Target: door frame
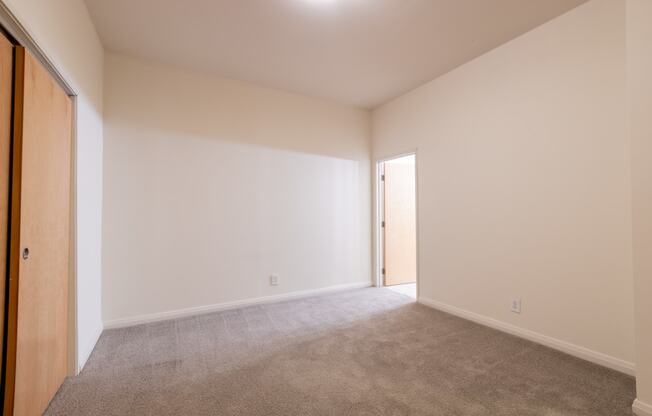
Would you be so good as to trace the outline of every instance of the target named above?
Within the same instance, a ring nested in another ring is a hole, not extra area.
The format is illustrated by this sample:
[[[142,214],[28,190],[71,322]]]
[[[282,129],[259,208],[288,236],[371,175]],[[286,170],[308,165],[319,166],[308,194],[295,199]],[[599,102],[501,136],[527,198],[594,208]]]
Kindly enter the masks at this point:
[[[374,210],[373,240],[374,262],[374,273],[373,284],[377,287],[384,287],[384,280],[382,272],[384,261],[384,235],[382,227],[382,223],[384,216],[384,200],[383,184],[381,179],[382,171],[382,164],[391,160],[407,156],[415,156],[415,162],[414,174],[415,186],[416,244],[416,274],[417,302],[420,296],[420,267],[419,214],[419,199],[418,166],[419,162],[418,149],[416,148],[401,153],[388,155],[375,158],[374,169],[374,202],[373,206]]]

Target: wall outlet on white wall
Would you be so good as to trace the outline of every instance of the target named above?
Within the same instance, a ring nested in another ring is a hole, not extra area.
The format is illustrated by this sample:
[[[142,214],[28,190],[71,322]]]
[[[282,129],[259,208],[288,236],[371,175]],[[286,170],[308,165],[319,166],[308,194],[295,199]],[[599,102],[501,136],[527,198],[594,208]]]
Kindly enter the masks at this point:
[[[512,312],[520,314],[521,312],[521,299],[517,298],[513,298],[511,302],[511,310]]]
[[[270,285],[275,286],[277,286],[279,283],[279,275],[277,274],[271,274],[270,277]]]

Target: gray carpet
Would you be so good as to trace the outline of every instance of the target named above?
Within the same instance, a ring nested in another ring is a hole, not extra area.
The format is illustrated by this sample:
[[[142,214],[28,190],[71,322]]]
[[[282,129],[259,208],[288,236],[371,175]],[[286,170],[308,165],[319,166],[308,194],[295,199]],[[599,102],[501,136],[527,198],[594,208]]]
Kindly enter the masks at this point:
[[[543,415],[547,416],[576,415],[607,416],[632,415],[630,407],[635,395],[634,379],[549,349],[416,304],[409,297],[384,289],[369,288],[349,292],[228,311],[123,329],[105,331],[82,374],[65,382],[48,410],[47,415],[383,415]]]

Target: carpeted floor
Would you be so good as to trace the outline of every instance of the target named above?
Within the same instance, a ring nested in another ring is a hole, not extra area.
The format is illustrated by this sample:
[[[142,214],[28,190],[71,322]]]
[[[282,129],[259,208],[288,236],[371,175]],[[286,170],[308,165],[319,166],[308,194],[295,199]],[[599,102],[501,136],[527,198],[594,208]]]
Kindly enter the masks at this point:
[[[574,415],[609,416],[630,415],[635,392],[634,379],[549,349],[416,304],[408,297],[387,289],[368,288],[344,293],[235,310],[123,329],[105,331],[82,374],[66,381],[45,414],[52,415],[334,415],[519,415],[565,416]]]

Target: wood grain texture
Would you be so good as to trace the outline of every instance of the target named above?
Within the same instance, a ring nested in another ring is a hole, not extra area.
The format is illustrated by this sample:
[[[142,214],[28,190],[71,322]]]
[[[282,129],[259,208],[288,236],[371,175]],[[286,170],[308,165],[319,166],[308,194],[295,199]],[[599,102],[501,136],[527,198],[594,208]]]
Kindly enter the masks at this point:
[[[416,211],[415,164],[396,162],[384,163],[384,207],[385,225],[384,229],[385,269],[384,283],[386,286],[416,282]]]
[[[5,413],[23,416],[41,415],[67,375],[69,241],[70,219],[70,186],[72,109],[70,99],[38,61],[22,48],[16,47],[16,90],[14,128],[14,167],[13,172],[11,266],[10,296],[15,297],[14,309],[10,308],[10,328],[15,334],[15,347],[9,353],[15,353],[13,413],[5,407]],[[30,251],[28,260],[21,257],[25,247]]]
[[[4,326],[5,294],[7,278],[8,227],[9,213],[10,156],[11,148],[11,132],[13,69],[13,45],[4,35],[0,34],[0,345],[4,345]],[[2,360],[0,360],[0,374],[3,370]]]

